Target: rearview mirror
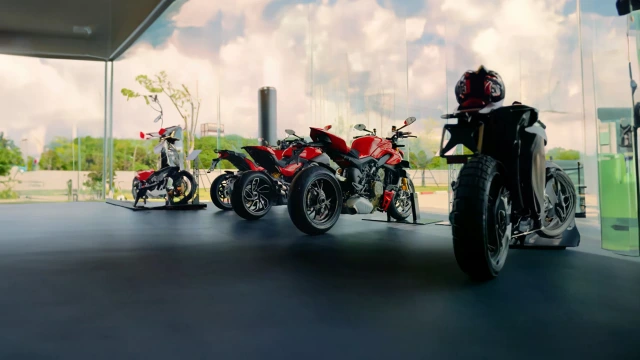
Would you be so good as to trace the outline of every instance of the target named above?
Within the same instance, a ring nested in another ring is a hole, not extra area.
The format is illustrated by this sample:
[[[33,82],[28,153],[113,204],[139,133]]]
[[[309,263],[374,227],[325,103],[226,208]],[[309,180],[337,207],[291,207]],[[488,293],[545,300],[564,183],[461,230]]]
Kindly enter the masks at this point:
[[[358,124],[354,126],[354,129],[357,130],[362,131],[366,130],[366,125],[362,124]]]
[[[408,117],[404,122],[405,125],[409,125],[415,122],[416,120],[416,118],[414,117]]]
[[[162,114],[158,115],[154,120],[154,123],[156,123],[160,121],[162,117]]]
[[[332,128],[332,125],[326,125],[324,128],[325,131],[327,131]]]
[[[290,129],[286,129],[285,132],[286,134],[291,135],[295,135],[295,131]]]

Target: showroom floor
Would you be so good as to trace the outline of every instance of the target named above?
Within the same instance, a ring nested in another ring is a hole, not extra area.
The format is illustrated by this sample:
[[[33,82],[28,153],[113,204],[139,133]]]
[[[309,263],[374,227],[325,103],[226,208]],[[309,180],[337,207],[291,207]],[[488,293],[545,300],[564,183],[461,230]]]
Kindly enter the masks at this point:
[[[247,223],[233,214],[212,210],[185,212],[153,211],[137,212],[101,203],[0,205],[0,275],[0,304],[3,310],[0,326],[0,359],[47,358],[82,359],[434,359],[638,359],[640,348],[640,262],[579,251],[511,250],[505,270],[497,280],[484,284],[471,283],[458,269],[452,252],[449,227],[388,225],[345,216],[328,235],[311,239],[294,229],[283,206],[260,221]]]

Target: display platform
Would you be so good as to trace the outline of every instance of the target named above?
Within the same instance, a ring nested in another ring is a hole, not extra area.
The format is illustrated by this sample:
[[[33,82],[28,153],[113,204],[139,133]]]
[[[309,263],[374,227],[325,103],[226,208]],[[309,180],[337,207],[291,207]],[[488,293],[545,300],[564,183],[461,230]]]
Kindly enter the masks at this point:
[[[519,243],[510,245],[510,248],[531,248],[564,249],[568,247],[575,247],[579,246],[581,238],[580,233],[575,222],[560,236],[554,237],[546,237],[540,236],[536,233],[533,233],[526,235],[524,241]],[[444,221],[440,222],[436,222],[435,225],[451,227],[451,223],[448,221]]]
[[[143,205],[138,204],[135,208],[132,201],[124,201],[109,199],[107,199],[106,202],[108,204],[117,206],[129,209],[134,211],[149,210],[199,210],[206,209],[207,205],[202,203],[198,204],[171,205],[165,205],[164,203],[156,202],[148,202]]]

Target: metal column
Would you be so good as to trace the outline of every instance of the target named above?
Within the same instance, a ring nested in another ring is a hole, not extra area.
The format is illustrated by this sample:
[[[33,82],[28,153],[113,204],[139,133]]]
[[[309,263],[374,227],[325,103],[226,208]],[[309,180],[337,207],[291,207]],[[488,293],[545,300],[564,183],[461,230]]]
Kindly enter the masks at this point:
[[[258,91],[259,113],[259,132],[258,136],[263,139],[260,145],[264,145],[264,141],[267,141],[269,145],[275,145],[277,141],[277,96],[276,89],[272,87],[263,87]]]

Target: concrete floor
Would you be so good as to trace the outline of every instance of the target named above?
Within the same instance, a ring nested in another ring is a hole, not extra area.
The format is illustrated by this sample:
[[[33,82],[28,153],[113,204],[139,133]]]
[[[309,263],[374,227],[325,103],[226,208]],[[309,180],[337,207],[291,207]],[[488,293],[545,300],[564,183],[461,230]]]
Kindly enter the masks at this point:
[[[0,323],[0,359],[48,358],[79,359],[431,359],[639,359],[640,353],[640,262],[572,250],[562,251],[512,250],[503,273],[496,281],[484,284],[471,283],[458,269],[452,251],[449,226],[406,226],[362,221],[357,217],[344,216],[328,235],[312,238],[300,234],[291,223],[284,207],[277,208],[260,222],[248,222],[213,209],[190,212],[149,211],[137,212],[101,203],[0,205],[0,225],[3,230],[0,240],[0,306],[3,311]]]

